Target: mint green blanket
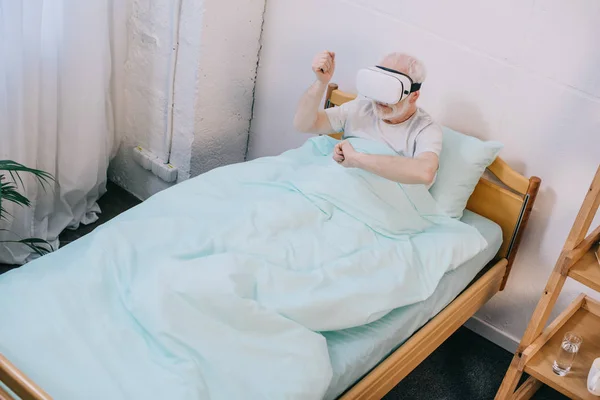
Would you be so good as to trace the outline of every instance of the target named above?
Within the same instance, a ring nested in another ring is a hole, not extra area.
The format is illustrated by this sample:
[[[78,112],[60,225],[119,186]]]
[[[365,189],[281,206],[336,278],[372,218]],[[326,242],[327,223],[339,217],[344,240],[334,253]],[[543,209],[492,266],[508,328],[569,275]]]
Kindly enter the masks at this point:
[[[358,169],[347,169],[332,161],[333,138],[317,137],[282,155],[219,168],[164,191],[62,249],[0,276],[0,351],[57,399],[320,399],[326,391],[332,374],[326,343],[320,331],[344,329],[374,321],[395,308],[421,301],[430,296],[444,273],[470,259],[487,246],[484,238],[473,227],[437,214],[435,202],[423,185],[399,185]],[[383,145],[353,138],[356,149],[377,154],[389,152]]]

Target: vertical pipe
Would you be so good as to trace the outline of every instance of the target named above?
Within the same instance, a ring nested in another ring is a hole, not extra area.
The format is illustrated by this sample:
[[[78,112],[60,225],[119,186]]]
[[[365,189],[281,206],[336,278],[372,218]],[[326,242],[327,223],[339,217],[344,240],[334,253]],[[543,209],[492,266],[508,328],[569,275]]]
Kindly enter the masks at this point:
[[[173,136],[174,106],[175,85],[176,79],[176,70],[178,55],[180,27],[180,22],[183,0],[176,0],[174,4],[173,15],[173,24],[172,51],[169,81],[169,85],[167,107],[167,118],[166,131],[164,137],[163,154],[162,159],[164,163],[169,163],[172,149]]]

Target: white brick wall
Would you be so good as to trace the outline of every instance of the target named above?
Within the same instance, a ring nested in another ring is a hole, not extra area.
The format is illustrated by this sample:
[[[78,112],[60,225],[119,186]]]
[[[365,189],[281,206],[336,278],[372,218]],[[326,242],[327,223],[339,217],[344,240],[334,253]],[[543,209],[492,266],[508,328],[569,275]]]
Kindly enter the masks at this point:
[[[264,5],[265,0],[238,0],[232,3],[215,0],[183,0],[180,24],[179,46],[175,79],[173,138],[171,162],[180,169],[179,180],[199,174],[215,167],[230,163],[243,161],[246,149]],[[130,12],[128,34],[129,44],[126,83],[125,132],[121,132],[123,140],[118,156],[111,164],[110,178],[139,197],[144,199],[169,185],[134,163],[131,157],[131,147],[140,144],[160,157],[168,152],[165,137],[167,133],[167,112],[169,105],[169,93],[173,78],[171,67],[175,34],[173,23],[177,2],[170,0],[130,0]]]

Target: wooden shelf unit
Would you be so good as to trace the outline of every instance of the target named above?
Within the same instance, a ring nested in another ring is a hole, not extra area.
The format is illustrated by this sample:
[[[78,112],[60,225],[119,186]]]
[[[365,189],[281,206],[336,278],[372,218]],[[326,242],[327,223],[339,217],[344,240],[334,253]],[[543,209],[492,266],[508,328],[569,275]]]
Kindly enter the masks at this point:
[[[600,292],[600,265],[596,257],[595,251],[597,250],[597,246],[595,246],[586,252],[579,261],[574,264],[568,271],[568,276],[581,283],[591,288],[596,291]]]
[[[581,293],[554,321],[544,328],[566,280],[570,278],[600,293],[600,264],[596,256],[600,240],[600,226],[587,234],[600,204],[600,164],[554,268],[532,316],[502,383],[496,394],[495,400],[528,400],[544,383],[572,399],[591,400],[600,399],[587,391],[587,375],[594,359],[600,356],[600,303]],[[552,365],[560,349],[562,340],[566,332],[573,332],[582,337],[583,341],[570,372],[562,378],[553,372]],[[524,372],[529,374],[530,378],[516,391],[519,380]]]
[[[535,378],[552,387],[556,390],[573,399],[598,400],[597,396],[591,395],[586,388],[588,371],[594,359],[600,355],[600,308],[600,304],[584,296],[582,301],[578,299],[574,302],[577,306],[573,314],[559,317],[555,320],[560,328],[548,336],[547,340],[532,357],[526,360],[524,371]],[[575,332],[582,337],[583,341],[579,351],[575,359],[571,370],[566,376],[562,377],[555,374],[552,369],[552,364],[560,348],[562,340],[566,332]],[[589,304],[594,304],[590,308]]]

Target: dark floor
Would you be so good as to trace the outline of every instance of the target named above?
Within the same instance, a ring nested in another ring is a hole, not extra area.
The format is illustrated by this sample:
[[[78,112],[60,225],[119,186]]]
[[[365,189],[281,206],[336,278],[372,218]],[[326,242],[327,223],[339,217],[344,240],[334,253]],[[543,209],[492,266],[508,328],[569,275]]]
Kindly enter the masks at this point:
[[[98,226],[140,203],[140,200],[112,182],[107,183],[107,193],[99,199],[98,203],[102,212],[99,216],[99,220],[92,224],[88,225],[82,225],[76,230],[65,230],[59,237],[61,247],[83,236],[92,231]]]
[[[455,333],[389,393],[385,396],[384,400],[414,399],[433,400],[482,400],[493,399],[511,360],[512,354],[466,328],[462,327]],[[562,400],[568,398],[544,385],[532,398],[536,400]]]
[[[510,353],[466,328],[461,328],[453,335],[384,398],[386,400],[409,399],[414,400],[482,400],[493,399],[512,357]],[[139,200],[116,185],[108,184],[108,192],[98,201],[102,211],[99,221],[87,226],[82,226],[74,231],[66,230],[60,237],[61,246],[77,239],[90,232],[99,225],[111,219],[122,212],[138,204]],[[567,398],[547,387],[543,387],[533,398],[537,400],[561,400]],[[0,274],[14,267],[0,264]]]

